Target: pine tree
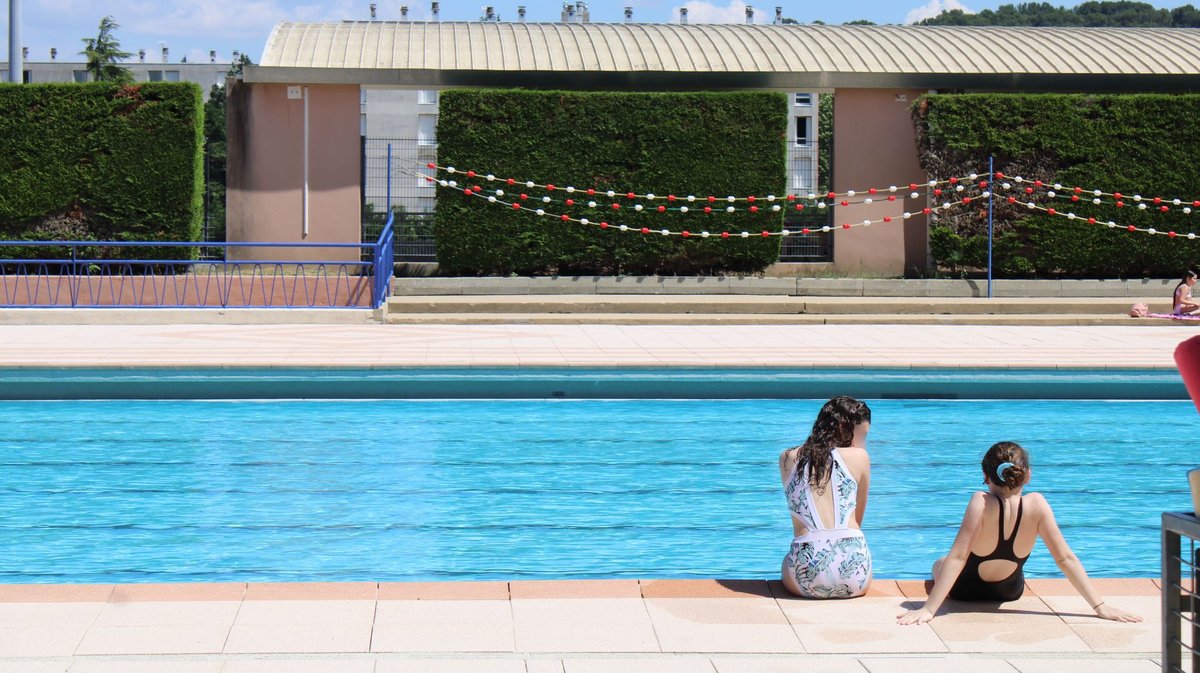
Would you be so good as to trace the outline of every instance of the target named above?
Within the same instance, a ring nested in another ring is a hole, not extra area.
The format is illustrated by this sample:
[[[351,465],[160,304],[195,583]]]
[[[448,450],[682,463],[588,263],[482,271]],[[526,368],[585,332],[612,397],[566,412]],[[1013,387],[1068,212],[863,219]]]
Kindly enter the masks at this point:
[[[96,38],[84,38],[85,49],[80,54],[87,57],[87,69],[93,82],[132,82],[133,78],[129,69],[118,64],[119,61],[129,58],[131,53],[120,50],[120,45],[113,33],[119,26],[111,16],[105,16],[99,24],[99,32]]]

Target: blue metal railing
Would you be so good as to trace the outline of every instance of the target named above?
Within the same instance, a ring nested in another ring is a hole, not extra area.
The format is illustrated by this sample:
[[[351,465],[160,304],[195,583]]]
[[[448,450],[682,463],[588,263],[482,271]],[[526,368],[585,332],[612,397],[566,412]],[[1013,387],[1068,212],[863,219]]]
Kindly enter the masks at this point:
[[[376,243],[180,242],[154,241],[0,241],[0,307],[249,308],[377,308],[386,298],[392,273],[390,221]],[[202,249],[210,259],[170,259],[168,249]],[[118,253],[125,248],[153,249],[152,259],[122,259]],[[294,259],[264,259],[261,250],[288,249]],[[371,250],[371,261],[362,261],[362,251]],[[236,259],[238,251],[249,258]],[[218,256],[206,253],[216,248]]]
[[[394,269],[394,214],[389,211],[385,226],[374,246],[373,255],[373,273],[374,285],[372,297],[373,308],[379,308],[389,295],[390,283]]]

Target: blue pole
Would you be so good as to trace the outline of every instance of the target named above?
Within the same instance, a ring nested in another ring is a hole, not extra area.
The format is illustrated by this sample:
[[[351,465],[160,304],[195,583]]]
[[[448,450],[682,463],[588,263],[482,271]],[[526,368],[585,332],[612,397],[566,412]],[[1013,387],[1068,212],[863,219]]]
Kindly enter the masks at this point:
[[[391,182],[392,160],[392,144],[388,142],[387,149],[387,154],[386,177],[387,184],[386,189],[386,208],[385,213],[391,214]]]
[[[988,214],[988,227],[987,278],[987,295],[989,299],[993,297],[993,289],[992,285],[993,271],[993,201],[995,185],[994,164],[994,156],[989,156],[989,181]]]

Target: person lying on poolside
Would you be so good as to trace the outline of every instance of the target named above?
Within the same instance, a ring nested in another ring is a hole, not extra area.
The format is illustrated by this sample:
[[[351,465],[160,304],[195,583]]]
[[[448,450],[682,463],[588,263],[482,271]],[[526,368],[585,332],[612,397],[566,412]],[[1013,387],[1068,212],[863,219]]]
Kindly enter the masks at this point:
[[[1063,537],[1049,504],[1040,493],[1021,494],[1031,475],[1028,455],[1024,448],[1014,442],[1001,442],[992,446],[983,458],[982,465],[987,491],[973,493],[949,555],[937,560],[933,566],[934,585],[924,606],[898,615],[899,624],[920,624],[932,620],[947,597],[962,601],[1006,602],[1020,599],[1025,585],[1023,567],[1039,535],[1073,586],[1101,619],[1125,622],[1141,622],[1141,617],[1107,605],[1095,590],[1082,565]]]

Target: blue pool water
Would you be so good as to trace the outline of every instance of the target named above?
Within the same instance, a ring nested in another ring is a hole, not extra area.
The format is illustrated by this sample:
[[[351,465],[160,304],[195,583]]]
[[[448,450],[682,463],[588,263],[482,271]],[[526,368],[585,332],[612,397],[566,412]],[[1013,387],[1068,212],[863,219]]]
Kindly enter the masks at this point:
[[[724,577],[775,578],[791,534],[776,462],[781,449],[802,442],[821,400],[632,400],[358,401],[81,401],[0,403],[0,582],[104,582]],[[1033,488],[1046,494],[1072,547],[1094,576],[1150,576],[1159,573],[1159,513],[1190,509],[1184,472],[1195,465],[1194,441],[1200,420],[1191,402],[877,400],[869,443],[874,469],[865,527],[879,578],[921,578],[935,558],[948,550],[969,494],[980,485],[979,457],[994,440],[1015,439],[1033,452]],[[1032,577],[1058,574],[1048,553],[1039,545],[1026,568]]]

